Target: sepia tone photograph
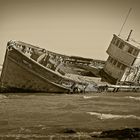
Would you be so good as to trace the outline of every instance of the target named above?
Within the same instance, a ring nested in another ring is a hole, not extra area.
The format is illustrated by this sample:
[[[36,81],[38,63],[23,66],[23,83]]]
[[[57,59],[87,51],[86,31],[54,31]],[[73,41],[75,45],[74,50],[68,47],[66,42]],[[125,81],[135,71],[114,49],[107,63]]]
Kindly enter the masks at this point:
[[[126,140],[140,140],[140,13],[140,0],[0,0],[0,140],[115,140],[119,139]]]

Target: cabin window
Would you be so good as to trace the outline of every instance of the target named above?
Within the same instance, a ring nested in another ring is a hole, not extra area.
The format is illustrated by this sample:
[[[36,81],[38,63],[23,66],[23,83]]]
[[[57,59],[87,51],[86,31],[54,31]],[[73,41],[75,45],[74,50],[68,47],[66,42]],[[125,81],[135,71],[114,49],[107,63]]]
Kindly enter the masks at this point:
[[[109,56],[108,59],[108,60],[111,64],[113,60],[112,57]]]
[[[115,59],[113,63],[115,66],[117,62]]]
[[[109,56],[108,60],[111,64],[113,62],[113,58]]]
[[[124,70],[125,70],[126,66],[122,64],[121,69]]]
[[[119,61],[117,64],[118,69],[119,68],[121,67],[121,63]]]
[[[120,49],[123,49],[124,47],[124,43],[122,41],[119,46]]]
[[[108,59],[109,63],[111,61],[111,57],[109,55]]]
[[[120,41],[118,40],[117,39],[116,46],[119,46]]]
[[[115,36],[112,40],[112,43],[115,44],[116,40]]]
[[[110,62],[112,63],[113,62],[113,58],[111,58]]]
[[[128,51],[131,55],[132,54],[133,48],[131,47],[129,47]]]
[[[133,55],[137,56],[139,51],[136,49],[134,49]]]

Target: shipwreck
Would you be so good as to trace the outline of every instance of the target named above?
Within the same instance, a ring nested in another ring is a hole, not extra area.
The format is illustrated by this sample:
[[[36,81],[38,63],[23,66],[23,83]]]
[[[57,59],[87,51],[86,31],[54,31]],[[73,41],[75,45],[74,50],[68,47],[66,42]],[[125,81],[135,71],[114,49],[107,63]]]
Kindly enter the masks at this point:
[[[126,39],[118,35],[116,35],[114,34],[110,44],[107,50],[107,54],[109,55],[103,69],[102,68],[101,74],[103,79],[109,83],[113,84],[122,85],[135,85],[139,86],[140,84],[140,43],[139,43],[133,39],[130,38],[132,31],[132,29]]]
[[[7,44],[6,52],[0,79],[1,87],[3,89],[5,89],[14,92],[20,91],[20,92],[24,91],[41,92],[48,92],[67,93],[98,91],[97,85],[97,83],[91,78],[94,77],[98,77],[99,73],[99,69],[103,68],[105,62],[100,60],[96,60],[85,58],[73,56],[68,56],[52,52],[39,47],[34,46],[20,41],[9,41]]]
[[[87,92],[118,91],[140,91],[140,43],[130,39],[130,37],[132,30],[131,30],[127,38],[127,40],[119,35],[114,34],[109,46],[107,50],[109,56],[106,61],[92,59],[75,56],[69,56],[56,53],[47,50],[36,46],[19,41],[9,41],[7,44],[6,52],[4,61],[3,66],[1,71],[0,84],[1,89],[12,92],[23,92],[23,91],[55,93],[83,93]]]

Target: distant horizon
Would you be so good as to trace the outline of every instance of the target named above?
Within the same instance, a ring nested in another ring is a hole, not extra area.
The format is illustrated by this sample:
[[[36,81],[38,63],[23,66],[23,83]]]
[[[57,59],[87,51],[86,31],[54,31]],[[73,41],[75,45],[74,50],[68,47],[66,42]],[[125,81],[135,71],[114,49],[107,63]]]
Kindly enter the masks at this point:
[[[132,8],[132,10],[124,27],[121,33],[122,36],[127,37],[131,29],[133,29],[132,38],[139,42],[140,40],[140,31],[139,27],[140,23],[140,1],[138,0],[80,0],[27,0],[22,1],[16,0],[10,0],[12,1],[4,0],[0,0],[0,20],[1,18],[0,27],[0,37],[1,35],[0,44],[1,48],[0,55],[0,64],[3,63],[6,47],[7,42],[10,40],[17,40],[21,41],[44,48],[50,51],[61,54],[71,56],[75,56],[94,59],[101,60],[106,60],[108,56],[106,51],[114,34],[118,35],[121,28],[129,9]]]

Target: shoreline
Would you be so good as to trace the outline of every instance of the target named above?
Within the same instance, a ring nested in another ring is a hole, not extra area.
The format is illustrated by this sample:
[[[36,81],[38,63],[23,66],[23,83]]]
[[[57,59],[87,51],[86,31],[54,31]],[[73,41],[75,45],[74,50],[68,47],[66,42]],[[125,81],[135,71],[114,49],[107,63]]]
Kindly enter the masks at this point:
[[[92,132],[76,132],[76,130],[67,128],[63,130],[62,131],[62,132],[54,134],[43,134],[43,135],[35,133],[27,133],[27,131],[24,135],[24,132],[22,132],[18,134],[6,134],[4,135],[0,134],[0,139],[11,140],[17,138],[15,139],[19,139],[30,140],[28,139],[41,140],[46,139],[51,140],[49,139],[54,140],[52,139],[59,140],[63,139],[68,140],[79,140],[77,139],[84,140],[90,140],[95,139],[99,140],[104,139],[121,139],[125,139],[138,140],[140,137],[140,128],[127,128],[121,129],[111,130]]]

